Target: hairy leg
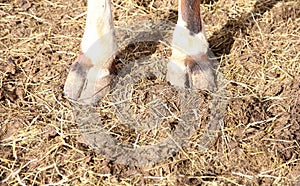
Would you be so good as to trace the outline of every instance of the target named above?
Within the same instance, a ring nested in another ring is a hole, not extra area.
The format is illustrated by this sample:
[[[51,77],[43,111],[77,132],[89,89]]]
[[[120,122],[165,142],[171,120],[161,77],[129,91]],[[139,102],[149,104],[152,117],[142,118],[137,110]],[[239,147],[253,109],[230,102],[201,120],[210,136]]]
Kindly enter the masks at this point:
[[[74,61],[72,65],[64,86],[64,94],[70,98],[86,104],[95,104],[107,93],[110,88],[111,83],[114,77],[114,59],[117,48],[114,34],[113,21],[111,10],[111,5],[110,0],[88,0],[88,8],[85,31],[81,44],[81,49],[82,51],[78,58]]]
[[[173,34],[172,49],[172,55],[168,65],[167,79],[171,84],[175,86],[188,88],[203,89],[211,91],[215,88],[215,79],[213,69],[213,62],[209,59],[208,54],[209,45],[206,38],[204,27],[200,12],[200,0],[178,0],[178,20]]]

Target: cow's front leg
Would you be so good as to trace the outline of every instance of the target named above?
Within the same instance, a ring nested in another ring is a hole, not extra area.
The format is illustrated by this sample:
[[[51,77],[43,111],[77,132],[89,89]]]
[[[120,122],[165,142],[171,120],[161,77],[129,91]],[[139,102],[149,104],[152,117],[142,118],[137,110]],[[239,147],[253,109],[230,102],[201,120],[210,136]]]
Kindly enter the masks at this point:
[[[206,37],[204,27],[201,16],[200,11],[200,0],[179,0],[178,7],[178,20],[173,34],[172,49],[172,55],[168,65],[167,79],[171,84],[175,86],[188,88],[203,89],[211,91],[215,88],[215,77],[213,69],[213,63],[208,57],[208,52],[209,46]]]
[[[64,94],[70,98],[78,101],[82,103],[93,104],[97,103],[108,91],[110,88],[111,83],[114,77],[114,58],[117,47],[114,32],[110,0],[88,0],[88,9],[85,30],[81,45],[82,52],[77,59],[73,62],[64,87]]]

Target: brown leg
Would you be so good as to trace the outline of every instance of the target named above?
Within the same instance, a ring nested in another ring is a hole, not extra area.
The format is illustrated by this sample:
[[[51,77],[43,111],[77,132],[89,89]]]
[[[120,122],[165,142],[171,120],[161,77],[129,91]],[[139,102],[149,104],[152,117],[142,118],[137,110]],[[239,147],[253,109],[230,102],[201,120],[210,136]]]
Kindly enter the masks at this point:
[[[88,10],[85,30],[81,45],[82,52],[77,59],[73,62],[64,87],[64,94],[70,98],[86,104],[95,104],[107,93],[110,88],[111,82],[114,78],[113,65],[114,56],[117,50],[113,27],[113,23],[110,0],[88,0]]]
[[[167,80],[173,85],[180,87],[200,89],[203,89],[211,91],[215,88],[215,78],[213,70],[213,63],[209,60],[208,56],[208,52],[209,46],[206,37],[204,27],[201,16],[200,11],[200,0],[179,0],[178,5],[178,19],[176,27],[173,34],[172,51],[172,55],[168,65]]]

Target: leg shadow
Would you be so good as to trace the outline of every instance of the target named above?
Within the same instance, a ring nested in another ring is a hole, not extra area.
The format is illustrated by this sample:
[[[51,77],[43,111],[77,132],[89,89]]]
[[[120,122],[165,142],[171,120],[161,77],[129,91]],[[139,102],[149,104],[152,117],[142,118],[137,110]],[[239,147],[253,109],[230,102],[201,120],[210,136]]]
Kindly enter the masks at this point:
[[[262,1],[257,1],[255,5],[254,6],[252,11],[248,13],[246,13],[236,19],[229,20],[225,26],[218,31],[214,32],[213,34],[208,40],[210,44],[211,51],[217,56],[215,57],[219,57],[223,55],[229,54],[234,42],[234,38],[241,30],[242,36],[248,35],[247,34],[247,28],[251,28],[255,22],[255,20],[260,19],[263,15],[266,12],[273,8],[278,2],[283,1],[281,0],[266,0]]]

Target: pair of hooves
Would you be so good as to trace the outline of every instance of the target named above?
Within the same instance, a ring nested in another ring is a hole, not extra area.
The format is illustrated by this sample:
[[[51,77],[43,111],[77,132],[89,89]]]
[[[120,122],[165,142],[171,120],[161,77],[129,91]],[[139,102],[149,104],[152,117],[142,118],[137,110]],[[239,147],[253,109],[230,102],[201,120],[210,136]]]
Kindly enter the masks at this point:
[[[73,100],[79,103],[84,104],[97,104],[111,89],[113,84],[116,77],[109,69],[93,69],[93,68],[88,58],[82,53],[74,62],[71,66],[70,71],[67,78],[64,86],[64,90],[63,94]],[[216,87],[215,78],[215,74],[213,70],[213,64],[209,60],[203,61],[199,61],[191,60],[182,68],[175,63],[171,61],[168,63],[167,80],[172,85],[183,88],[189,88],[202,90],[213,91]]]

